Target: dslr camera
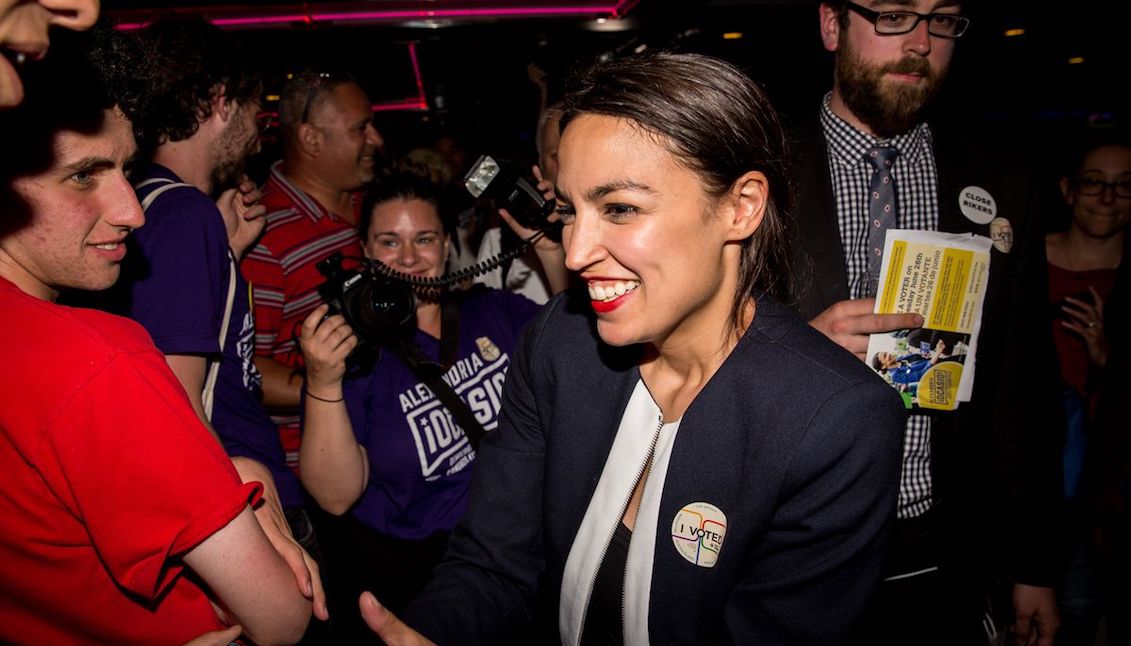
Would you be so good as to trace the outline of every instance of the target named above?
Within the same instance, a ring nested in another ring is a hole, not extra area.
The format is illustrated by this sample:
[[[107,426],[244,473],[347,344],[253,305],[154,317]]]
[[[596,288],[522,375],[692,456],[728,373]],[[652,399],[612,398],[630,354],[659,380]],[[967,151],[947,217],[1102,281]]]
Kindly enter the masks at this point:
[[[373,345],[381,339],[415,322],[416,297],[410,284],[382,273],[376,264],[367,262],[360,269],[348,269],[343,266],[343,257],[339,252],[316,264],[317,269],[327,279],[318,289],[320,296],[330,307],[330,314],[340,313],[353,330],[359,341],[359,345]]]
[[[501,207],[506,209],[524,227],[543,231],[553,239],[560,240],[561,225],[557,222],[550,223],[547,219],[553,212],[555,207],[555,201],[545,199],[535,186],[525,177],[519,164],[512,161],[495,158],[489,155],[481,155],[464,177],[464,186],[473,197],[493,200]]]

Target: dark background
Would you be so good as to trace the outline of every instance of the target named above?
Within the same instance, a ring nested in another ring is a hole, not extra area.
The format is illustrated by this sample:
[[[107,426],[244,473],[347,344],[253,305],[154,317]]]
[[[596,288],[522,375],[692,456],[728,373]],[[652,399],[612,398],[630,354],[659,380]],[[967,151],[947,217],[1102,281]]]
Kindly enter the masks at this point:
[[[454,134],[465,144],[471,160],[481,150],[531,159],[539,93],[527,77],[527,65],[535,61],[557,82],[573,67],[601,56],[627,56],[639,47],[676,49],[715,55],[734,62],[763,85],[788,122],[811,117],[831,82],[831,56],[824,51],[818,37],[817,3],[812,0],[708,0],[702,1],[620,0],[627,10],[622,31],[595,31],[592,17],[439,21],[425,27],[394,23],[369,24],[297,23],[235,31],[243,44],[261,63],[268,79],[268,94],[276,94],[287,73],[308,64],[352,69],[377,105],[416,100],[419,95],[409,45],[416,50],[427,109],[378,110],[374,121],[386,140],[388,155],[396,157],[443,134]],[[965,3],[973,25],[960,42],[951,76],[938,105],[940,111],[989,126],[989,131],[1023,149],[1044,172],[1054,173],[1066,147],[1085,129],[1118,126],[1127,119],[1127,60],[1123,28],[1131,14],[1124,2],[1087,1],[1054,5],[1026,0],[985,0]],[[174,5],[131,0],[103,0],[104,13],[122,21],[142,20]],[[360,10],[411,7],[427,9],[457,6],[458,2],[433,1],[360,0],[334,5]],[[476,0],[462,5],[522,7],[591,4],[603,0]],[[205,1],[192,3],[192,10],[215,16],[236,9]],[[250,1],[239,10],[269,12],[281,5]],[[1005,29],[1025,29],[1023,36],[1006,37]],[[741,39],[723,39],[725,32],[742,32]],[[268,147],[259,163],[278,155]],[[307,10],[327,6],[308,1]]]

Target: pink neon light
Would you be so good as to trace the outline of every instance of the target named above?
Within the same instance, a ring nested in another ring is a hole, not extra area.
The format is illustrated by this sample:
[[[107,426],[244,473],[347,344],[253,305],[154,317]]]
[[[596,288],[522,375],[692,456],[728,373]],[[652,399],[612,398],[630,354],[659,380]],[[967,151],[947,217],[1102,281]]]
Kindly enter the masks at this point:
[[[416,10],[324,13],[312,13],[311,18],[315,20],[340,21],[375,20],[391,20],[445,18],[509,17],[605,13],[613,14],[618,7],[578,6],[574,7],[542,7],[508,8]]]
[[[428,110],[427,101],[414,98],[399,102],[395,102],[376,104],[371,105],[371,112],[377,112],[407,110],[419,110],[424,111]]]
[[[427,100],[415,98],[410,98],[402,101],[397,101],[371,104],[371,112],[378,112],[404,110],[428,110]],[[280,114],[276,111],[262,111],[257,114],[257,118],[262,119],[266,118],[272,121],[277,121]]]
[[[449,18],[473,18],[584,15],[598,13],[618,15],[620,9],[635,0],[620,0],[613,6],[520,7],[512,8],[456,9],[389,11],[361,11],[351,12],[294,14],[254,16],[220,17],[209,20],[215,25],[231,27],[299,23],[311,23],[317,21],[342,21],[340,22]],[[120,23],[116,28],[120,30],[134,30],[142,28],[148,23]]]
[[[411,62],[415,78],[420,103],[425,104],[425,106],[427,101],[421,72],[416,51],[415,43],[410,42],[408,45]]]

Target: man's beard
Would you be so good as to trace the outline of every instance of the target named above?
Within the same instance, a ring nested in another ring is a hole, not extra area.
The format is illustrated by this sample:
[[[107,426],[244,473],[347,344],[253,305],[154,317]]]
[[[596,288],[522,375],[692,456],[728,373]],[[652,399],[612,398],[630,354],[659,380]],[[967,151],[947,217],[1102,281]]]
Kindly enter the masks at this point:
[[[242,120],[237,118],[228,125],[213,150],[213,169],[211,175],[212,191],[217,194],[231,188],[237,187],[244,176],[246,162],[252,151],[249,147],[240,143],[249,140],[250,134],[242,124]]]
[[[238,186],[240,181],[244,175],[245,165],[245,159],[241,158],[231,158],[221,161],[214,166],[211,175],[212,192],[219,193]]]
[[[887,139],[907,131],[919,123],[923,110],[937,94],[946,72],[935,72],[925,58],[908,56],[896,62],[874,66],[864,62],[846,42],[837,52],[836,69],[838,88],[841,98],[850,111],[880,138]],[[889,73],[919,74],[924,78],[924,84],[912,85],[892,82],[884,83],[884,76]]]

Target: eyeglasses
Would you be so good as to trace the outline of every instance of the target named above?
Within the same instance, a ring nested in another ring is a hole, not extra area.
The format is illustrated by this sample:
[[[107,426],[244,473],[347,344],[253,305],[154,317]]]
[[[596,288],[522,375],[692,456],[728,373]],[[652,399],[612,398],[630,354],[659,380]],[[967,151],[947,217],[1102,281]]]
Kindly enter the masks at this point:
[[[1114,182],[1110,182],[1092,177],[1078,177],[1073,180],[1074,185],[1077,192],[1082,195],[1089,196],[1098,196],[1103,194],[1106,190],[1111,189],[1116,197],[1123,198],[1131,198],[1131,179],[1121,179]]]
[[[927,14],[905,11],[897,11],[877,12],[851,2],[845,2],[848,8],[873,23],[876,33],[882,35],[897,35],[911,32],[917,27],[920,21],[926,20],[928,25],[928,34],[944,38],[957,38],[963,35],[970,23],[969,18],[953,13],[931,13]]]
[[[313,100],[321,86],[332,78],[332,74],[325,72],[319,72],[311,75],[313,77],[310,83],[304,104],[300,125],[308,123]]]

